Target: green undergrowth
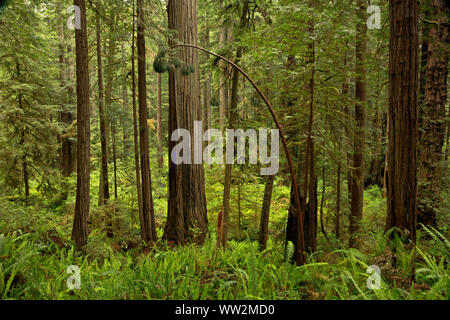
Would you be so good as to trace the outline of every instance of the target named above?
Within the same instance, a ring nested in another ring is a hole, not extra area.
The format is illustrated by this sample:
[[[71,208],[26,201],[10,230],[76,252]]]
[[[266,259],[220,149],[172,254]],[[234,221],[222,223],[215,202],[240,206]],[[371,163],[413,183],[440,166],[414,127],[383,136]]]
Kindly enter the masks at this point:
[[[292,243],[287,246],[274,234],[270,235],[267,249],[261,253],[250,232],[243,231],[241,240],[231,240],[227,249],[217,249],[214,229],[203,246],[193,245],[172,248],[162,241],[151,248],[140,242],[138,228],[130,226],[130,218],[125,206],[119,203],[112,209],[117,211],[115,237],[110,239],[105,236],[101,211],[94,211],[89,242],[81,252],[76,251],[70,237],[72,219],[71,204],[57,198],[52,200],[38,199],[29,199],[24,203],[14,198],[0,198],[0,299],[202,299],[297,299],[386,299],[393,300],[416,299],[449,299],[450,275],[448,264],[450,257],[450,244],[447,236],[431,228],[421,228],[418,232],[418,240],[414,250],[392,234],[375,231],[363,239],[361,250],[349,249],[330,232],[327,237],[319,236],[317,252],[309,256],[307,265],[297,266],[286,262],[292,253]],[[66,282],[73,275],[66,272],[68,267],[73,265],[80,267],[80,289],[69,289]],[[377,265],[382,273],[378,289],[368,289],[367,282],[372,273],[368,266]],[[366,212],[378,211],[379,204],[373,203],[372,207],[366,208]],[[410,281],[413,270],[415,274],[414,282]],[[276,193],[275,200],[284,198]],[[415,270],[411,269],[414,261]]]

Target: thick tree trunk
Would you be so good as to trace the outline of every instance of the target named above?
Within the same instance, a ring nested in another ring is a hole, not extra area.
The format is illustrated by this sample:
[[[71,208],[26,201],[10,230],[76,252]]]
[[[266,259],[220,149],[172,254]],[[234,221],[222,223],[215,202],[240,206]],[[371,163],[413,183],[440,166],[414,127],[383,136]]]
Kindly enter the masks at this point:
[[[153,204],[150,167],[149,152],[149,132],[147,118],[148,109],[147,111],[146,72],[146,64],[145,57],[146,53],[145,44],[145,24],[143,6],[144,0],[138,0],[138,18],[137,35],[138,57],[138,83],[139,101],[140,147],[141,166],[142,186],[143,216],[143,229],[144,241],[149,242],[153,242],[157,239],[155,222]]]
[[[194,150],[192,150],[191,157],[193,164],[183,164],[176,165],[171,157],[172,151],[177,142],[170,140],[171,136],[174,131],[181,128],[189,131],[191,135],[191,145],[195,150],[194,131],[194,121],[201,121],[200,86],[198,56],[197,52],[189,48],[179,48],[178,57],[181,61],[194,67],[194,72],[183,77],[180,68],[171,68],[169,76],[169,183],[168,215],[163,238],[181,244],[192,242],[203,243],[208,231],[208,223],[206,207],[205,182],[203,166],[195,163]],[[169,0],[168,5],[169,29],[177,31],[178,36],[177,40],[184,43],[197,45],[197,0]],[[173,46],[176,40],[169,40],[169,46]]]
[[[421,90],[424,94],[423,99],[419,105],[419,122],[420,122],[418,155],[420,160],[418,171],[418,223],[436,227],[437,223],[436,218],[440,201],[442,173],[443,148],[444,144],[446,127],[445,123],[447,94],[448,59],[448,43],[449,37],[448,19],[443,0],[427,0],[424,5],[431,5],[430,19],[437,22],[427,29],[428,37],[424,39],[423,45],[428,51],[422,53],[422,59],[426,58],[425,68],[421,73]]]
[[[387,194],[387,209],[386,230],[396,227],[408,231],[408,236],[415,242],[416,234],[417,213],[416,209],[417,189],[417,137],[418,131],[417,120],[418,96],[418,2],[414,0],[390,0],[390,19],[391,23],[390,32],[389,88],[389,136],[388,159]]]
[[[261,252],[266,249],[267,245],[269,226],[269,220],[270,210],[272,195],[273,187],[276,175],[269,175],[267,179],[265,187],[264,196],[261,212],[260,222],[259,237],[259,246]]]
[[[77,186],[75,211],[72,235],[77,247],[80,248],[86,244],[88,239],[88,225],[90,201],[90,120],[89,93],[88,47],[87,38],[85,0],[74,0],[74,5],[79,6],[81,15],[81,28],[75,30],[76,45],[77,93],[77,127],[78,131],[77,156]]]
[[[360,237],[360,226],[363,214],[364,173],[364,157],[365,135],[365,114],[366,92],[366,69],[365,71],[367,45],[366,32],[367,28],[366,23],[366,0],[358,0],[358,22],[356,28],[356,92],[355,121],[356,125],[354,135],[354,146],[352,178],[351,208],[350,217],[350,229],[349,248],[359,247]]]

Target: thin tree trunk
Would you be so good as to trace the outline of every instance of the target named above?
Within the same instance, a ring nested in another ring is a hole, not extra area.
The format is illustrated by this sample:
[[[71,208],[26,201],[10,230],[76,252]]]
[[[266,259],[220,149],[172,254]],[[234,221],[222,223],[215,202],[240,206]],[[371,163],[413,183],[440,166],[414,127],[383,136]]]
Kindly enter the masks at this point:
[[[143,219],[144,225],[140,227],[144,229],[144,241],[149,242],[153,242],[157,239],[155,222],[153,204],[150,167],[149,152],[149,132],[147,120],[147,115],[148,111],[147,106],[147,96],[146,89],[147,85],[146,80],[146,64],[145,57],[146,53],[145,44],[145,24],[143,7],[144,9],[144,0],[138,0],[138,18],[137,35],[138,57],[138,83],[139,101],[140,147],[141,166],[142,186],[143,214]]]
[[[320,215],[321,231],[323,235],[327,238],[327,233],[324,226],[323,217],[323,209],[325,198],[326,179],[325,169],[325,165],[323,165],[322,171],[322,180],[323,184],[322,189],[322,194],[320,208]]]
[[[96,26],[97,48],[97,56],[98,88],[98,103],[100,123],[100,130],[101,152],[101,186],[102,186],[101,190],[103,202],[101,205],[106,205],[109,200],[109,193],[108,170],[107,148],[106,127],[104,104],[103,75],[101,45],[100,23],[100,19],[97,13],[96,20]]]
[[[67,95],[68,91],[62,95],[61,99],[62,105],[62,110],[60,113],[60,120],[64,126],[64,130],[60,138],[61,148],[60,157],[60,164],[61,172],[64,177],[68,177],[73,171],[72,148],[72,144],[69,137],[67,135],[66,129],[72,122],[72,116],[71,112],[67,110],[66,104],[68,103]],[[64,24],[62,19],[58,27],[58,35],[60,44],[59,47],[60,52],[59,57],[60,77],[61,87],[64,88],[67,84],[66,74],[67,72],[67,60],[64,53],[65,51],[64,40],[65,42],[64,33]]]
[[[135,171],[136,177],[136,186],[137,192],[138,206],[140,225],[140,232],[142,240],[146,241],[146,233],[144,215],[143,208],[142,191],[140,179],[140,165],[139,161],[140,157],[139,150],[139,144],[138,125],[137,114],[136,91],[136,86],[135,57],[135,18],[136,14],[135,5],[135,1],[133,0],[133,19],[132,42],[132,56],[131,60],[132,64],[132,93],[133,115],[133,126],[134,148]]]
[[[220,131],[223,132],[225,127],[226,116],[229,102],[228,99],[228,78],[229,74],[228,73],[229,69],[227,64],[220,62],[219,65],[223,71],[220,78],[220,85],[219,92],[220,100],[219,115]],[[227,41],[227,36],[228,32],[227,27],[222,26],[219,31],[219,44],[220,48],[224,47]],[[223,4],[223,0],[221,0],[220,5],[222,8]]]
[[[110,197],[109,193],[108,164],[106,128],[106,123],[104,107],[103,84],[103,75],[101,47],[100,19],[97,12],[96,17],[97,60],[98,84],[98,103],[100,123],[101,158],[100,190],[99,191],[99,206],[107,205]],[[111,214],[108,209],[106,213],[107,234],[108,238],[113,236],[113,231],[111,218]]]
[[[163,168],[163,154],[162,139],[163,141],[162,134],[162,78],[161,80],[162,75],[159,73],[157,73],[157,97],[158,101],[157,106],[157,136],[158,152],[158,156],[159,168]]]
[[[116,147],[117,149],[116,138],[116,124],[115,120],[112,120],[112,142],[113,160],[113,164],[114,184],[114,199],[117,200],[118,196],[117,176],[117,152]]]
[[[75,211],[72,235],[77,247],[80,248],[86,244],[88,239],[88,225],[90,201],[89,186],[90,188],[90,118],[89,95],[89,79],[88,56],[88,50],[86,22],[86,9],[84,0],[74,0],[74,5],[80,7],[81,24],[81,28],[75,30],[76,46],[77,86],[77,127],[78,131],[77,156],[77,186]]]
[[[354,248],[359,247],[361,222],[363,214],[364,173],[364,157],[365,135],[365,114],[366,92],[366,55],[367,47],[366,32],[367,28],[366,23],[366,0],[358,0],[358,22],[356,28],[356,92],[355,121],[356,125],[354,135],[354,146],[352,178],[351,208],[350,217],[350,230],[349,247]]]
[[[340,215],[341,195],[341,163],[339,159],[337,171],[336,193],[336,207],[335,226],[335,230],[336,238],[340,240]]]
[[[417,195],[417,139],[418,131],[417,120],[418,98],[418,4],[417,0],[390,0],[390,19],[391,23],[390,32],[389,88],[389,136],[388,159],[387,194],[387,209],[386,230],[396,227],[408,231],[409,238],[415,241],[416,235],[417,213],[416,203]]]
[[[316,252],[316,239],[317,217],[316,194],[317,196],[315,170],[315,157],[313,136],[314,116],[315,81],[315,42],[313,39],[308,46],[309,48],[309,63],[311,70],[311,75],[308,85],[309,95],[309,115],[307,132],[306,145],[304,176],[304,195],[303,200],[304,202],[303,207],[308,206],[308,210],[305,211],[305,229],[307,236],[305,239],[305,247],[311,252]],[[314,22],[309,23],[309,32],[312,36],[314,33]]]
[[[26,159],[27,158],[23,157],[22,162],[23,175],[24,183],[25,194],[25,198],[28,198],[30,194],[29,184],[29,180],[27,164]]]
[[[225,167],[224,195],[223,198],[223,232],[221,242],[221,246],[225,248],[227,243],[228,235],[229,222],[230,204],[231,184],[231,180],[232,170],[233,165],[227,163]],[[233,77],[231,98],[230,111],[228,126],[229,129],[233,129],[236,124],[237,118],[238,93],[239,83],[239,72],[237,69],[233,69]],[[241,28],[245,28],[247,21],[246,19],[248,10],[248,2],[249,1],[245,0],[240,23]],[[242,56],[242,47],[238,47],[236,54],[236,58],[237,64]]]
[[[259,245],[260,251],[266,250],[267,244],[269,227],[269,223],[270,209],[274,182],[276,175],[269,175],[267,178],[265,187],[264,196],[261,212],[260,222],[259,237]]]

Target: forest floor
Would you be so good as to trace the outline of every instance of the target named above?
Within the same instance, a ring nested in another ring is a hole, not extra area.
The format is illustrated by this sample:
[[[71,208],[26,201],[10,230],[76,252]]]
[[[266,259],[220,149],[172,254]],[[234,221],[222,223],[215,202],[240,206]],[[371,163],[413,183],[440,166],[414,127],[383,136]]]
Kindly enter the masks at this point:
[[[251,198],[247,204],[241,194],[242,223],[245,227],[240,238],[233,232],[227,249],[216,249],[214,217],[210,218],[211,232],[203,246],[193,245],[173,248],[162,242],[151,248],[140,243],[137,223],[123,203],[101,210],[93,209],[90,225],[91,232],[88,244],[82,252],[77,252],[70,238],[73,210],[73,194],[64,200],[57,196],[44,199],[36,193],[26,200],[19,197],[0,197],[0,299],[232,299],[393,299],[449,299],[450,275],[448,264],[450,260],[450,242],[435,230],[419,229],[416,250],[402,244],[400,239],[389,240],[389,236],[382,232],[382,218],[386,203],[377,189],[365,191],[365,214],[360,250],[345,248],[346,238],[339,242],[330,231],[327,237],[320,235],[318,241],[318,251],[308,257],[308,264],[299,267],[286,262],[286,257],[292,256],[293,245],[285,246],[283,240],[284,227],[289,190],[281,187],[274,190],[268,248],[261,253],[255,240],[257,219],[251,215],[253,204]],[[117,214],[114,224],[115,236],[107,239],[104,231],[104,210],[112,210]],[[80,289],[69,289],[67,282],[75,279],[67,271],[69,266],[78,266],[80,271]],[[218,204],[214,194],[215,184],[210,181],[208,194],[209,210],[213,212]],[[377,265],[382,273],[378,289],[369,289],[369,284],[378,284],[368,266]],[[241,191],[250,188],[263,189],[264,185],[241,185]],[[155,207],[162,206],[165,198],[156,196]],[[411,283],[411,267],[415,259],[415,280]],[[161,238],[162,230],[160,222],[157,235]]]

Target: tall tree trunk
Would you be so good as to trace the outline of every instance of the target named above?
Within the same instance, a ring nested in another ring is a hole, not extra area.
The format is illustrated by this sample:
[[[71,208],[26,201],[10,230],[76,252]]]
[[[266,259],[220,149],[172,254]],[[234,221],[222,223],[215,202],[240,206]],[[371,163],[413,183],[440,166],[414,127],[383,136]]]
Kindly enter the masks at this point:
[[[98,88],[98,104],[100,123],[100,130],[101,152],[101,180],[103,205],[107,204],[109,200],[109,193],[108,170],[107,148],[106,127],[106,123],[104,107],[103,78],[102,58],[101,43],[100,19],[97,13],[96,20],[96,27],[97,49],[97,56]]]
[[[100,190],[99,191],[99,206],[107,205],[110,197],[109,193],[108,164],[106,127],[106,123],[104,107],[103,80],[103,75],[101,47],[101,34],[100,19],[97,12],[96,19],[97,58],[98,86],[98,103],[100,123],[101,158]],[[107,236],[112,237],[113,235],[111,217],[108,209],[106,220],[107,228]]]
[[[291,262],[298,261],[298,253],[300,249],[299,247],[301,240],[301,236],[299,230],[300,229],[298,217],[298,213],[296,209],[295,198],[295,190],[293,184],[291,184],[290,199],[290,203],[286,228],[286,246],[288,242],[294,243],[295,249]],[[290,126],[285,126],[288,128],[287,135],[294,138],[299,135],[297,134],[298,129],[297,124],[299,121],[295,118],[297,114],[296,108],[297,104],[297,97],[290,92],[290,85],[292,84],[286,82],[284,85],[284,90],[282,98],[282,103],[288,111],[290,116],[294,119]],[[310,213],[307,213],[308,209],[304,207],[303,193],[301,191],[300,187],[302,175],[302,172],[304,172],[302,164],[303,160],[302,157],[303,153],[298,145],[298,140],[297,145],[293,148],[292,153],[297,165],[297,169],[296,172],[299,190],[298,191],[301,196],[300,202],[302,211],[305,212],[305,216]],[[292,72],[296,69],[297,65],[296,59],[294,55],[289,55],[287,59],[285,67],[288,72]]]
[[[228,74],[229,69],[227,64],[220,61],[219,65],[222,70],[220,80],[219,97],[220,95],[219,117],[220,129],[222,133],[224,131],[227,112],[229,102],[228,97],[228,82],[229,72]],[[221,26],[219,32],[219,45],[222,49],[224,47],[227,41],[227,37],[228,31],[227,27]],[[223,0],[221,0],[220,5],[222,8],[223,4]]]
[[[390,32],[389,89],[389,136],[388,159],[387,194],[387,209],[386,230],[396,227],[408,231],[408,235],[414,242],[416,237],[417,210],[416,206],[417,192],[417,142],[418,128],[417,124],[418,92],[418,2],[414,0],[390,0],[390,19],[391,23]]]
[[[211,72],[205,71],[204,74],[203,97],[203,128],[204,132],[211,128],[211,107],[210,103],[211,99]],[[205,47],[208,48],[210,47],[210,30],[208,25],[205,30]]]
[[[157,101],[158,99],[157,108],[157,134],[158,154],[158,158],[159,168],[163,168],[163,154],[162,139],[163,141],[162,134],[162,78],[161,80],[162,75],[159,73],[157,73]]]
[[[152,242],[157,240],[153,203],[150,166],[149,153],[149,132],[147,118],[148,109],[147,111],[146,74],[146,65],[145,56],[146,52],[145,45],[145,24],[143,8],[144,8],[144,0],[138,0],[138,18],[137,35],[138,57],[138,74],[139,108],[140,140],[141,173],[142,179],[143,220],[144,224],[141,228],[143,228],[144,241],[148,242]]]
[[[326,179],[325,165],[323,165],[322,170],[322,183],[323,181],[322,188],[322,194],[320,208],[320,215],[321,231],[325,238],[327,237],[327,232],[326,232],[323,220],[323,208],[325,200]]]
[[[306,143],[305,163],[304,170],[304,187],[303,185],[304,195],[303,200],[304,202],[303,207],[308,206],[309,210],[305,210],[305,247],[311,252],[316,252],[316,239],[317,217],[316,195],[317,195],[315,171],[315,157],[313,136],[314,116],[315,81],[315,41],[313,40],[308,44],[309,52],[309,61],[308,63],[311,69],[311,74],[308,85],[309,97],[309,114]],[[314,33],[314,22],[310,21],[308,25],[309,33],[312,37]],[[311,6],[313,5],[311,1]]]
[[[360,225],[363,213],[364,174],[364,157],[365,135],[365,114],[366,92],[366,68],[365,70],[366,60],[367,43],[366,34],[367,29],[366,20],[366,9],[367,5],[365,0],[358,0],[358,22],[356,28],[356,92],[355,121],[356,125],[354,135],[354,146],[352,178],[351,208],[350,217],[350,230],[349,247],[353,248],[359,246],[360,232]]]
[[[261,252],[266,249],[267,245],[269,226],[269,221],[270,209],[274,182],[276,175],[269,175],[267,178],[265,187],[264,196],[261,212],[260,222],[259,237],[259,246]]]
[[[133,0],[133,18],[132,41],[132,47],[131,45],[132,53],[131,61],[132,63],[132,71],[131,69],[132,77],[131,76],[132,84],[133,125],[134,149],[135,171],[136,179],[136,183],[138,206],[139,217],[140,223],[140,232],[142,240],[146,241],[147,234],[145,226],[144,214],[143,209],[142,190],[140,176],[140,163],[139,144],[138,123],[137,114],[136,91],[135,53],[135,15],[136,17],[135,1]]]
[[[89,192],[90,186],[90,118],[89,95],[89,79],[88,56],[88,50],[86,20],[86,13],[85,0],[74,0],[74,5],[80,7],[81,24],[81,28],[75,30],[76,45],[77,103],[77,134],[78,138],[77,149],[77,185],[75,211],[72,235],[77,247],[80,248],[86,244],[88,239],[88,225],[90,201],[90,196]]]
[[[443,0],[428,0],[423,3],[431,6],[430,20],[435,21],[428,29],[428,38],[424,38],[423,47],[427,46],[426,58],[425,70],[421,71],[421,86],[424,96],[419,106],[419,119],[420,125],[418,155],[420,160],[418,171],[418,223],[436,227],[437,223],[436,218],[440,200],[442,177],[443,148],[444,144],[446,127],[445,123],[447,94],[448,58],[448,42],[449,38],[448,31],[448,19]]]
[[[194,150],[192,150],[191,157],[193,164],[181,164],[177,165],[172,161],[171,154],[176,143],[170,139],[170,135],[176,130],[181,128],[188,130],[191,134],[191,145],[196,149],[197,144],[194,140],[194,121],[201,121],[200,86],[198,55],[196,51],[188,48],[178,49],[178,57],[181,61],[194,67],[194,71],[187,76],[183,76],[180,69],[172,68],[169,73],[169,177],[169,187],[168,214],[163,239],[182,244],[193,242],[203,243],[208,231],[208,223],[206,207],[205,184],[204,172],[202,164],[198,164],[194,156]],[[197,45],[197,0],[169,0],[168,5],[169,28],[178,32],[177,40],[184,43]],[[174,45],[176,40],[169,40],[169,46]]]
[[[122,132],[123,144],[123,152],[121,156],[123,160],[127,159],[128,155],[130,152],[131,148],[129,136],[129,120],[128,105],[129,107],[128,92],[127,81],[128,75],[123,78],[122,88],[123,110],[123,117],[121,117]],[[123,50],[122,60],[126,62],[125,46],[126,45],[122,44],[122,52]],[[128,70],[124,69],[125,74]]]
[[[114,118],[112,121],[112,133],[111,131],[112,137],[112,141],[113,161],[113,170],[114,188],[114,199],[117,200],[118,196],[117,176],[117,150],[116,131],[116,121]]]
[[[233,164],[226,163],[225,168],[224,195],[223,198],[223,230],[221,242],[222,247],[226,247],[228,236],[229,221],[230,205],[231,183],[232,175],[232,170]],[[237,119],[238,92],[239,84],[239,72],[237,69],[233,69],[233,76],[230,109],[228,127],[230,129],[234,129]],[[241,28],[245,28],[247,23],[246,19],[248,10],[248,1],[246,0],[243,8],[240,25]],[[242,55],[242,47],[238,46],[236,54],[236,63],[239,62]]]
[[[62,110],[60,113],[60,120],[64,127],[64,130],[60,138],[61,147],[60,158],[60,163],[61,173],[64,177],[68,177],[73,171],[72,148],[72,143],[67,135],[66,129],[73,121],[72,117],[72,113],[68,109],[67,104],[69,103],[68,100],[67,92],[64,92],[61,98],[62,106]],[[64,88],[67,84],[66,78],[67,68],[67,60],[65,56],[65,49],[64,24],[62,19],[58,26],[58,35],[60,44],[59,47],[60,52],[59,57],[60,77],[61,87]]]

